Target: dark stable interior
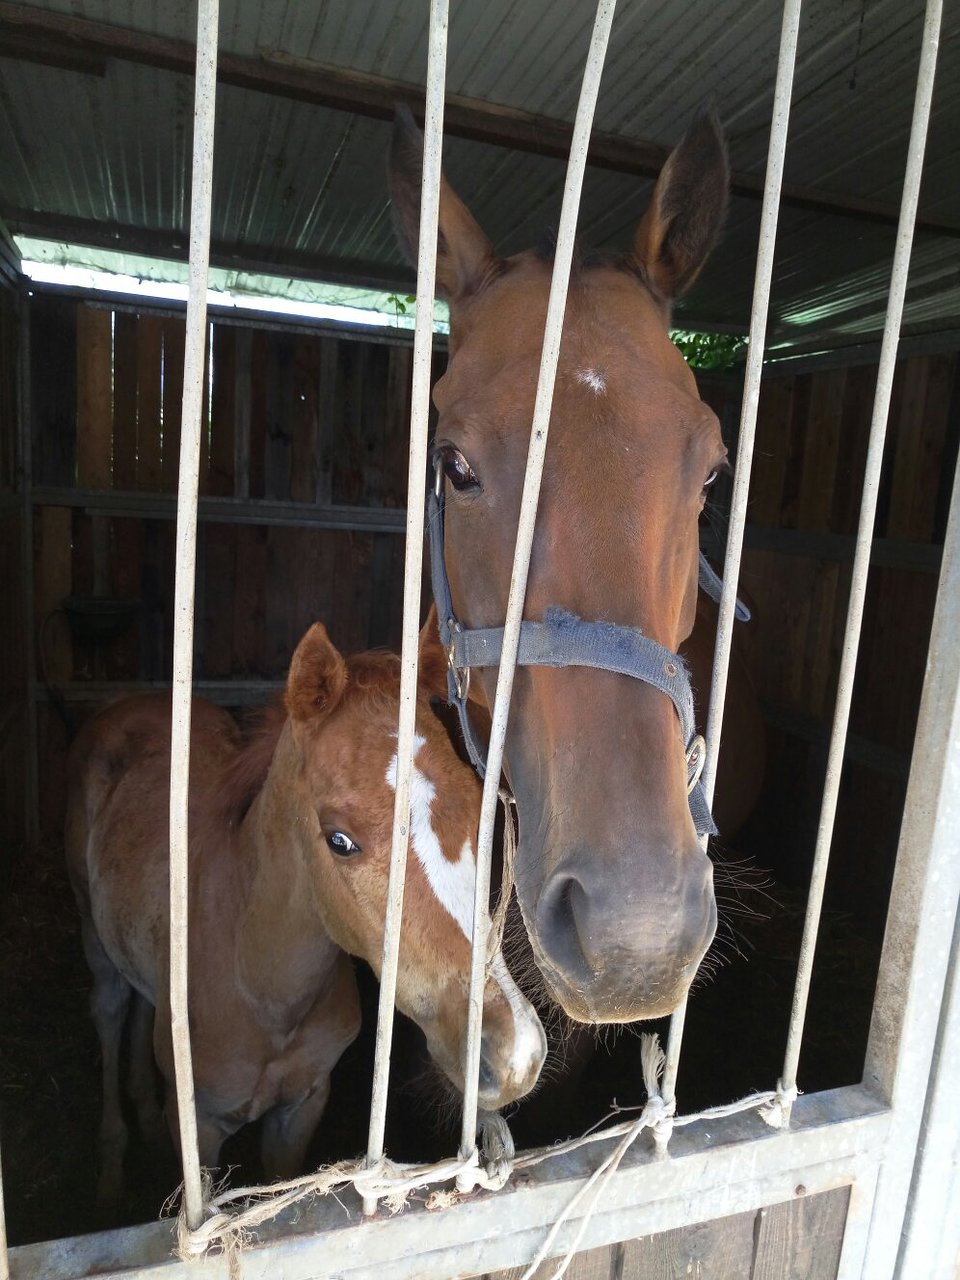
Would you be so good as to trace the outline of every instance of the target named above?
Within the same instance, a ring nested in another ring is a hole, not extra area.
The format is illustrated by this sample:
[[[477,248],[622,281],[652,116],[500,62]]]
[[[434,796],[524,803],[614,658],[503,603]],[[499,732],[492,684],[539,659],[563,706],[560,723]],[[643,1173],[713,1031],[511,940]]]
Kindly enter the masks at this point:
[[[771,374],[765,383],[742,581],[756,617],[739,639],[768,722],[767,771],[760,803],[739,834],[714,842],[721,931],[690,1003],[678,1094],[681,1112],[773,1087],[779,1074],[804,913],[849,577],[849,560],[875,366]],[[1,868],[0,1117],[8,1230],[14,1244],[154,1218],[179,1179],[172,1152],[147,1150],[134,1136],[128,1160],[128,1196],[120,1217],[104,1221],[94,1203],[100,1057],[87,1009],[88,978],[62,855],[63,757],[69,737],[93,706],[76,692],[83,683],[168,677],[172,522],[145,515],[98,517],[51,502],[36,514],[37,629],[46,694],[40,703],[42,840],[37,848],[8,847]],[[894,550],[872,569],[851,733],[800,1071],[806,1092],[857,1082],[861,1073],[936,584],[935,567],[959,433],[956,356],[904,358],[895,390],[877,537]],[[395,535],[223,524],[203,525],[200,627],[201,675],[224,681],[278,680],[305,625],[320,616],[343,649],[398,643],[403,539]],[[333,434],[310,464],[333,502],[402,508],[410,349],[275,327],[252,331],[253,424],[247,480],[250,495],[311,501],[296,489],[304,386],[332,367]],[[638,1031],[653,1029],[666,1038],[666,1023],[599,1031],[595,1044],[565,1071],[562,1026],[545,1083],[509,1119],[519,1147],[577,1135],[613,1109],[643,1102]],[[53,447],[65,421],[77,421],[68,380],[49,376],[91,358],[88,306],[73,299],[37,294],[34,330],[46,336],[32,371],[35,485],[84,487],[69,446]],[[430,1159],[456,1150],[458,1106],[429,1066],[418,1030],[400,1018],[386,1146],[393,1157]],[[332,1099],[310,1151],[314,1162],[360,1154],[365,1147],[376,1011],[376,983],[363,971],[364,1030],[336,1067]],[[240,329],[215,322],[211,430],[204,474],[205,493],[235,494],[232,422]],[[140,601],[126,628],[107,640],[48,621],[63,598],[101,595],[105,581],[113,595]],[[148,366],[152,343],[174,352],[178,320],[118,310],[111,332]],[[170,493],[167,452],[124,460],[113,443],[114,488]],[[704,394],[719,412],[732,447],[740,385],[732,374],[704,380]],[[246,1129],[229,1142],[223,1157],[237,1181],[257,1177],[256,1134]],[[929,549],[909,564],[896,560],[895,543]],[[125,392],[118,358],[114,410]],[[142,377],[133,391],[141,406],[149,388]],[[722,534],[722,492],[713,517]]]

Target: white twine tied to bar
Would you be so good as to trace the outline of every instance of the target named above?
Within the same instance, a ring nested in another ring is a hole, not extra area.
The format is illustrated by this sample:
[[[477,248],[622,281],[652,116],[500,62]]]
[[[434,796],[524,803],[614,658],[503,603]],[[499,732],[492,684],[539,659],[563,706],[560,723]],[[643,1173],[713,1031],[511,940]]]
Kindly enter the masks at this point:
[[[594,1141],[619,1137],[619,1141],[578,1189],[548,1233],[520,1280],[530,1280],[542,1262],[549,1256],[563,1226],[577,1210],[582,1208],[582,1216],[576,1231],[560,1258],[550,1280],[560,1280],[580,1246],[594,1212],[627,1152],[644,1130],[650,1129],[658,1153],[665,1157],[672,1130],[702,1120],[716,1119],[754,1109],[771,1128],[780,1129],[789,1121],[790,1108],[798,1095],[797,1089],[784,1090],[780,1081],[775,1090],[754,1094],[735,1102],[676,1117],[674,1100],[667,1102],[660,1093],[660,1081],[665,1059],[656,1034],[644,1033],[641,1037],[641,1065],[647,1099],[636,1120],[608,1128],[597,1127],[580,1138],[548,1148],[524,1154],[514,1162],[517,1169],[528,1168],[558,1154],[567,1154]],[[625,1109],[616,1107],[613,1115]]]
[[[351,1186],[363,1197],[371,1196],[383,1201],[390,1213],[401,1213],[412,1193],[439,1184],[452,1182],[465,1172],[472,1174],[475,1187],[497,1191],[504,1186],[512,1169],[514,1145],[505,1121],[498,1113],[479,1113],[480,1154],[422,1165],[394,1162],[385,1157],[369,1168],[363,1159],[336,1162],[304,1176],[263,1186],[249,1186],[228,1190],[215,1186],[209,1171],[203,1170],[204,1220],[195,1231],[189,1228],[182,1202],[176,1226],[177,1254],[184,1261],[195,1261],[216,1248],[226,1256],[231,1276],[239,1275],[240,1252],[252,1240],[255,1229],[288,1208],[322,1196],[334,1194]],[[427,1208],[441,1208],[457,1199],[457,1193],[437,1191],[427,1199]]]

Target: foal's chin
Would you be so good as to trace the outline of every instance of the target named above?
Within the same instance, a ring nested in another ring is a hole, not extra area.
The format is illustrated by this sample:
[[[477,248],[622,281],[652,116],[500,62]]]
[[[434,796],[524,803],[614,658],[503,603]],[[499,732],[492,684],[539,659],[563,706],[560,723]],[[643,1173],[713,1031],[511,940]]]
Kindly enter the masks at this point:
[[[546,1053],[546,1037],[537,1021],[541,1044],[534,1055],[526,1055],[523,1064],[504,1066],[501,1055],[489,1052],[487,1038],[483,1036],[479,1071],[478,1105],[481,1110],[496,1111],[521,1100],[536,1087]],[[455,1055],[444,1046],[434,1044],[428,1035],[428,1049],[434,1065],[461,1098],[464,1092],[463,1057],[462,1048]]]

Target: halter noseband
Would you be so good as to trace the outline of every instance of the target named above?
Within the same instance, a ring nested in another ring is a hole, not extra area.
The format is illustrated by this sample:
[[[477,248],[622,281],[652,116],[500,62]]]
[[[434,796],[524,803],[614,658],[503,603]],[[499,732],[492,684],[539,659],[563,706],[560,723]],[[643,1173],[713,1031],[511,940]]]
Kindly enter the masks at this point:
[[[684,659],[636,629],[604,621],[587,621],[558,608],[548,608],[542,622],[525,621],[521,623],[517,665],[593,667],[637,678],[657,688],[672,700],[679,718],[686,753],[689,807],[698,835],[717,833],[700,779],[706,756],[705,740],[696,732],[692,690]],[[444,475],[438,458],[434,463],[435,479],[427,501],[432,583],[441,641],[447,653],[449,700],[456,706],[467,750],[480,777],[485,775],[485,753],[469,717],[467,705],[471,668],[498,666],[501,654],[504,628],[465,629],[454,614],[444,555]],[[699,585],[715,599],[721,582],[700,553]],[[749,611],[738,601],[737,618],[749,618]]]

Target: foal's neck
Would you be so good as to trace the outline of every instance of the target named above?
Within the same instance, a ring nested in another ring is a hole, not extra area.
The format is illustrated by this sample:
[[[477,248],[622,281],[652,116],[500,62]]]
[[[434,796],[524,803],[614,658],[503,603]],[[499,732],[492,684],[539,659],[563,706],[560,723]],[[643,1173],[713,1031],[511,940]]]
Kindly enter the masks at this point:
[[[316,903],[317,887],[301,844],[302,820],[297,808],[296,780],[298,772],[291,732],[288,725],[281,734],[265,783],[246,814],[238,834],[238,866],[243,884],[237,924],[237,953],[243,984],[251,1000],[278,1022],[296,1021],[332,983],[342,951],[324,930]]]

